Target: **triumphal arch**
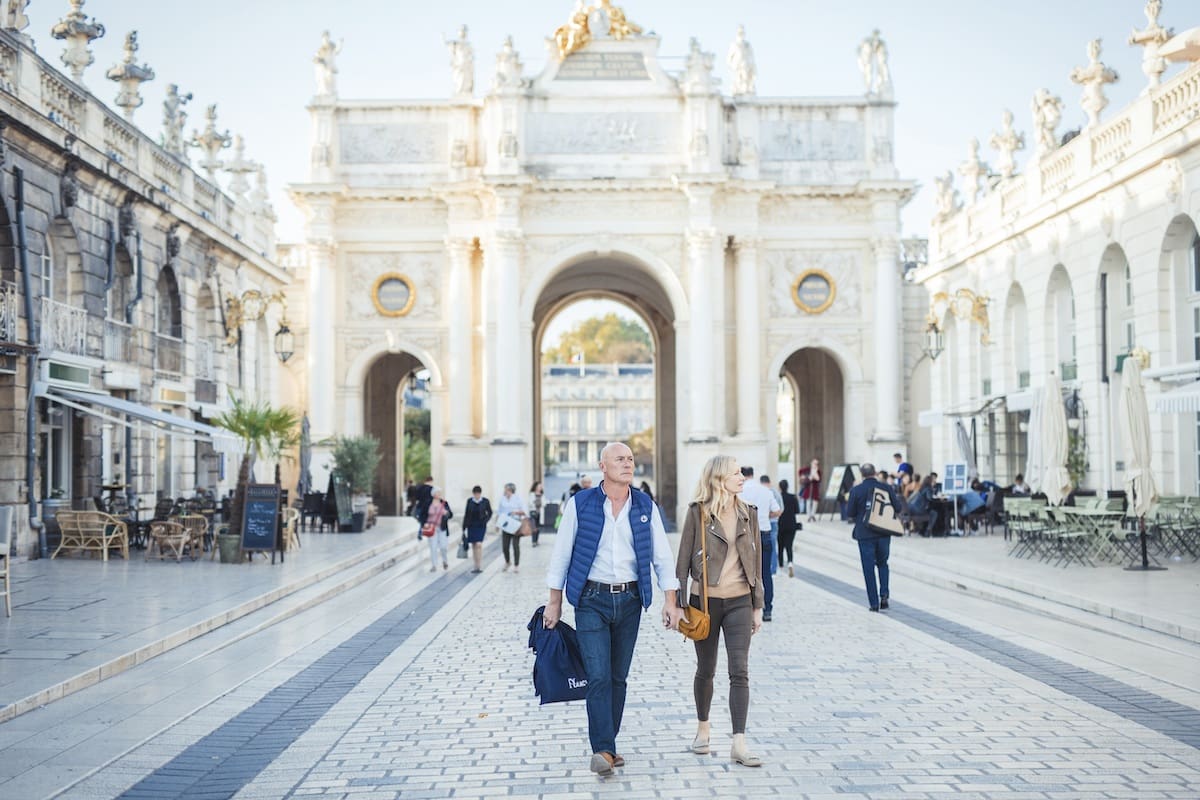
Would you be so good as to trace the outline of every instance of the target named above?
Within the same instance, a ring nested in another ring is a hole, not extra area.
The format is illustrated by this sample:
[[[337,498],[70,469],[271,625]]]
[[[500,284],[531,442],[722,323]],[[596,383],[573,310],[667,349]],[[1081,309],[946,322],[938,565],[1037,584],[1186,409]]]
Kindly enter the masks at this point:
[[[383,485],[376,488],[384,513],[394,511],[400,397],[413,370],[429,371],[434,478],[457,501],[477,482],[494,495],[507,480],[525,489],[542,464],[538,342],[548,318],[575,298],[598,295],[628,302],[651,324],[657,358],[655,439],[658,495],[670,517],[687,502],[704,459],[720,451],[772,472],[777,468],[780,376],[795,386],[799,461],[820,454],[827,463],[888,455],[905,444],[908,412],[898,213],[915,186],[899,177],[893,161],[893,92],[885,45],[877,34],[847,46],[846,69],[863,71],[863,95],[824,98],[759,97],[753,52],[745,32],[738,28],[718,76],[714,56],[693,39],[681,70],[663,69],[658,37],[606,0],[576,11],[545,39],[549,55],[540,74],[526,72],[511,39],[479,70],[466,27],[448,42],[450,97],[423,101],[349,100],[337,96],[336,58],[341,46],[326,35],[315,57],[317,92],[311,103],[312,153],[309,180],[290,189],[307,216],[302,278],[307,295],[305,400],[316,441],[336,433],[372,432],[384,442]]]

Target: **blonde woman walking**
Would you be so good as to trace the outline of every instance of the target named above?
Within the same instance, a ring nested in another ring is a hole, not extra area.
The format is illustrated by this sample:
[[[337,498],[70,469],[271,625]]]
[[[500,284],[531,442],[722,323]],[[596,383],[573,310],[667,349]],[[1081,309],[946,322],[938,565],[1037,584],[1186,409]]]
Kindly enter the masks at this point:
[[[745,481],[735,457],[715,456],[706,463],[683,525],[677,562],[677,578],[685,589],[689,576],[692,580],[689,605],[696,610],[703,607],[701,593],[706,587],[711,621],[709,637],[695,643],[697,662],[694,690],[698,727],[691,751],[706,755],[710,749],[710,710],[719,651],[719,636],[724,635],[730,682],[730,708],[733,738],[730,759],[739,764],[751,767],[761,766],[762,760],[749,752],[745,738],[750,693],[748,660],[751,638],[763,625],[763,569],[756,509],[737,498]],[[707,572],[707,587],[699,585]]]

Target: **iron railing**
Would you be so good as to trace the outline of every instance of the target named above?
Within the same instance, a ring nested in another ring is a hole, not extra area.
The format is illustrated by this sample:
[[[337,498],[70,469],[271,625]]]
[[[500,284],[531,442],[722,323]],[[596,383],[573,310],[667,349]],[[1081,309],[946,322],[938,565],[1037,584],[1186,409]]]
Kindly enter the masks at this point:
[[[134,333],[131,325],[107,318],[104,325],[104,357],[106,361],[123,363],[132,365],[134,361],[133,352],[133,341]]]
[[[41,300],[41,320],[40,343],[43,353],[59,352],[77,355],[86,355],[86,339],[87,317],[86,310],[43,296]]]
[[[2,282],[0,286],[0,342],[16,343],[17,339],[18,299],[18,289],[16,284],[11,282]]]

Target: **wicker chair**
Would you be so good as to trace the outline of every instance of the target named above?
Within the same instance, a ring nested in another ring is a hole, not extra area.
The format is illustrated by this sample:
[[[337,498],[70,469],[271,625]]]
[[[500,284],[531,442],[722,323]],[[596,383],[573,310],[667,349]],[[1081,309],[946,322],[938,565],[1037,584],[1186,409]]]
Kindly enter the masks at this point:
[[[58,510],[57,519],[62,534],[59,546],[51,556],[51,560],[65,549],[75,549],[100,553],[103,561],[107,561],[109,550],[114,547],[120,548],[123,558],[128,559],[128,535],[126,522],[117,517],[97,511],[84,511]]]
[[[160,560],[166,555],[168,549],[175,557],[177,562],[181,561],[184,549],[189,543],[190,535],[183,525],[175,521],[155,521],[150,524],[150,544],[147,548],[145,558],[149,559],[154,548],[157,544]]]
[[[188,535],[187,546],[189,550],[189,556],[194,560],[202,553],[208,531],[208,519],[199,513],[189,515],[182,515],[175,520],[182,526]]]

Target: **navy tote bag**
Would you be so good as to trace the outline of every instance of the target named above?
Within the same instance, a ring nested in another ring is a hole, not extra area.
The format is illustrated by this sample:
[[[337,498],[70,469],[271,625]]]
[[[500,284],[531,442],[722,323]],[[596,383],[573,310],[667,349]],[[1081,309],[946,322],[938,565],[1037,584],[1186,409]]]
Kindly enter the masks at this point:
[[[543,619],[544,606],[540,606],[534,613],[527,627],[530,632],[528,645],[536,655],[532,676],[536,695],[540,697],[540,704],[585,700],[587,692],[587,678],[575,631],[571,626],[560,620],[553,629],[546,629]]]

